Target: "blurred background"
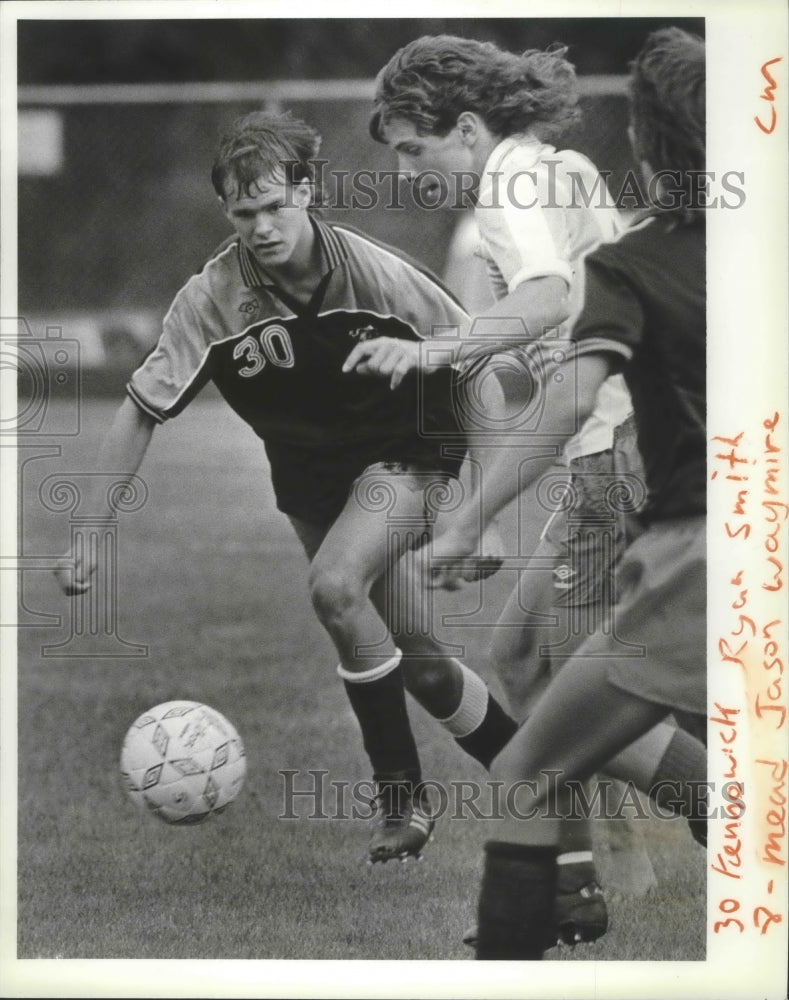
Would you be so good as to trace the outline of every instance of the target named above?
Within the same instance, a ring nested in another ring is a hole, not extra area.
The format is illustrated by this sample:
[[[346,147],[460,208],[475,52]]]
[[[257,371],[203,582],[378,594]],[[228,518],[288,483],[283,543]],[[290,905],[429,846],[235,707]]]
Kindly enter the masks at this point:
[[[84,387],[115,391],[157,338],[160,320],[178,289],[229,231],[208,179],[219,136],[234,117],[260,107],[290,109],[320,130],[329,171],[393,170],[394,157],[367,134],[375,74],[398,47],[423,34],[449,33],[494,41],[514,52],[563,42],[581,78],[583,120],[560,144],[581,150],[619,183],[632,165],[626,138],[627,106],[624,74],[649,31],[671,22],[703,35],[704,19],[527,19],[372,19],[333,19],[20,21],[18,25],[19,173],[19,304],[36,337],[47,326],[61,326],[63,337],[79,340]],[[447,280],[473,310],[480,302],[467,232],[458,228],[463,213],[448,207],[431,211],[417,208],[404,184],[400,189],[403,209],[387,209],[385,196],[370,209],[334,208],[325,217],[346,222],[417,256]],[[338,192],[326,191],[336,206]]]

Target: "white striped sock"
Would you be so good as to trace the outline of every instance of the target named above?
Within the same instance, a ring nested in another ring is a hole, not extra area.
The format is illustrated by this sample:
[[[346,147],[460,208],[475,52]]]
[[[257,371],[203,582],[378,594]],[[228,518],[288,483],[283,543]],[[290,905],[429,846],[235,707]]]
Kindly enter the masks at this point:
[[[489,695],[487,687],[479,676],[459,661],[454,660],[462,672],[463,684],[460,703],[454,713],[448,718],[438,720],[454,738],[459,738],[467,736],[473,732],[480,726],[486,715]]]
[[[359,672],[348,671],[340,663],[337,668],[338,675],[344,680],[353,683],[358,683],[362,684],[377,681],[397,668],[400,663],[402,656],[401,650],[396,649],[395,654],[392,658],[367,671]]]
[[[593,861],[593,853],[590,849],[586,851],[579,851],[563,853],[557,856],[556,862],[558,865],[577,864]]]

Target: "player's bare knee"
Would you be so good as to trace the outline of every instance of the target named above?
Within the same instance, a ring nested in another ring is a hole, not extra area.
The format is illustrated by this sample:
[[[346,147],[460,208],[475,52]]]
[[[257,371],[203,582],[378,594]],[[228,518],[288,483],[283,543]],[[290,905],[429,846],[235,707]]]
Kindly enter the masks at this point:
[[[427,694],[439,687],[445,686],[447,682],[447,668],[442,662],[435,660],[416,658],[405,656],[402,661],[401,666],[405,687],[412,695],[418,696],[423,693]]]
[[[312,604],[318,618],[325,627],[339,626],[363,603],[365,596],[361,581],[356,575],[346,568],[313,563],[309,578],[309,590]]]

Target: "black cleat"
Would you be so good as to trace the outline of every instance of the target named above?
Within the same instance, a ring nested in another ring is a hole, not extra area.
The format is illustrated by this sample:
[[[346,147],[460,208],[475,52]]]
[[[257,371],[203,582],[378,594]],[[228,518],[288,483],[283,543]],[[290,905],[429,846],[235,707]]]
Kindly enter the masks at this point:
[[[546,941],[546,948],[562,945],[574,946],[584,942],[588,943],[597,940],[605,934],[608,928],[608,919],[607,908],[602,889],[597,882],[592,881],[575,892],[559,893],[555,901],[553,925]],[[465,945],[472,948],[476,947],[478,939],[478,927],[474,925],[465,930],[462,940]]]
[[[396,859],[405,862],[412,858],[420,860],[423,847],[432,837],[435,819],[426,791],[418,786],[414,788],[410,782],[384,781],[377,784],[375,828],[368,847],[368,862],[372,864]]]
[[[555,942],[550,943],[563,944],[572,946],[584,942],[592,942],[603,936],[608,928],[608,916],[606,902],[601,888],[596,881],[591,881],[574,892],[558,893],[554,909]]]

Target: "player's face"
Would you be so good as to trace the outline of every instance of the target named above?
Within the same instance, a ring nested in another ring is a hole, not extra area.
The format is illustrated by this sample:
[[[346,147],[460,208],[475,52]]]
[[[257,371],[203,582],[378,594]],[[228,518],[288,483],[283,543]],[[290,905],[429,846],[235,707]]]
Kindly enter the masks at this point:
[[[414,124],[403,118],[394,118],[383,128],[383,135],[389,147],[397,154],[399,171],[410,179],[419,189],[422,195],[428,199],[438,196],[442,184],[436,175],[444,180],[449,192],[464,190],[474,192],[477,186],[478,164],[474,148],[469,144],[467,133],[459,123],[446,136],[430,135],[419,135]]]
[[[226,215],[242,241],[266,269],[296,269],[309,266],[314,235],[307,210],[312,195],[307,181],[295,186],[288,184],[283,175],[275,178],[260,177],[246,190],[241,191],[236,187],[227,191],[223,203]]]

